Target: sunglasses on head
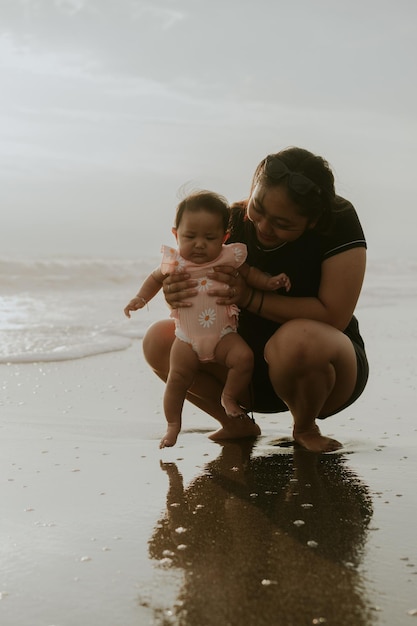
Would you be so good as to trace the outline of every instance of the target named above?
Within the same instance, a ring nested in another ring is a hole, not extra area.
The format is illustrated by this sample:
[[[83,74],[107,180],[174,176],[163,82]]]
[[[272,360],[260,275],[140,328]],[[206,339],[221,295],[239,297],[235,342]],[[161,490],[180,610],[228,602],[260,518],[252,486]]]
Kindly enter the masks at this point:
[[[301,173],[289,170],[285,163],[275,156],[271,155],[266,157],[264,171],[265,175],[270,179],[274,181],[279,181],[288,175],[288,187],[295,192],[301,195],[305,195],[309,192],[313,190],[320,193],[319,187],[307,177]]]

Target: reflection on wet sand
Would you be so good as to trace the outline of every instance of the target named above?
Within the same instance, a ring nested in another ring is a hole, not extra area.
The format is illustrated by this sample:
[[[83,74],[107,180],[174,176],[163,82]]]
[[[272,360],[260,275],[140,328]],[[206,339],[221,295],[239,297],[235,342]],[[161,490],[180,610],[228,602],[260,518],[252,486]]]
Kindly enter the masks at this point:
[[[317,455],[298,449],[291,454],[281,452],[267,456],[252,456],[252,442],[229,442],[222,445],[221,453],[186,489],[175,462],[161,464],[169,479],[166,512],[157,525],[149,543],[150,557],[159,561],[165,577],[174,571],[182,575],[177,597],[170,611],[173,620],[162,622],[190,626],[299,626],[315,624],[370,626],[374,620],[367,601],[364,580],[358,572],[372,510],[371,500],[366,488],[352,472],[341,455]]]

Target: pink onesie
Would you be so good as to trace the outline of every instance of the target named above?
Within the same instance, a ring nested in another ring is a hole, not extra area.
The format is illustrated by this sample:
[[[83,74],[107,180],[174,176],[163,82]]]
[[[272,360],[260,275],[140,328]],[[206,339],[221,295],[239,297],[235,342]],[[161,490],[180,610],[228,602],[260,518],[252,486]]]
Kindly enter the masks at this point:
[[[198,356],[200,361],[212,361],[214,357],[214,350],[219,340],[229,332],[236,332],[239,309],[236,305],[216,305],[215,297],[207,295],[207,290],[212,289],[223,288],[225,285],[207,277],[207,272],[215,266],[226,265],[238,268],[246,260],[247,249],[245,244],[235,243],[223,246],[220,255],[213,262],[202,264],[196,264],[181,257],[176,249],[166,246],[162,246],[162,252],[163,256],[160,268],[163,274],[187,271],[192,278],[198,280],[198,294],[193,300],[193,306],[175,309],[170,313],[176,324],[175,334],[178,338],[190,344]]]

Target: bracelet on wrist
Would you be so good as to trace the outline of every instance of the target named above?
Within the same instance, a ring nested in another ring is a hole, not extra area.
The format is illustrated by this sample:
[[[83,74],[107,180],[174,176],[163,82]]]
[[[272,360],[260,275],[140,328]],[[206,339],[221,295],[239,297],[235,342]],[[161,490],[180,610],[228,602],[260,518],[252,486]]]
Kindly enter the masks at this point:
[[[263,305],[264,299],[264,291],[261,291],[261,298],[257,309],[256,312],[257,315],[260,315]]]
[[[148,303],[145,298],[144,298],[141,296],[137,295],[136,298],[137,299],[142,301],[143,302],[143,306],[147,306],[148,304]]]
[[[250,296],[248,302],[242,307],[245,309],[249,308],[253,300],[255,294],[255,290],[256,289],[252,288]]]

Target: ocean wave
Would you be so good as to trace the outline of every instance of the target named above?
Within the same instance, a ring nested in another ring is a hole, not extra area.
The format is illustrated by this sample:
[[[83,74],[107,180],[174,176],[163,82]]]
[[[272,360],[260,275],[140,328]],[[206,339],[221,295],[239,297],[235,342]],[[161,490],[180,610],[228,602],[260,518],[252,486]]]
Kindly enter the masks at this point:
[[[14,363],[47,362],[79,359],[104,353],[124,350],[132,345],[134,339],[120,335],[108,335],[91,333],[87,329],[83,332],[73,332],[66,335],[56,333],[48,336],[31,333],[29,334],[21,333],[13,338],[9,335],[8,340],[3,341],[0,356],[0,363]]]
[[[33,262],[23,261],[3,262],[2,270],[8,268],[8,283],[5,289],[5,280],[0,280],[0,363],[50,361],[77,359],[100,353],[127,349],[133,340],[142,338],[147,327],[155,320],[168,315],[166,304],[162,297],[157,296],[149,306],[137,312],[128,320],[123,313],[123,308],[135,293],[141,281],[155,265],[151,260],[127,262],[123,260],[116,262],[107,260],[60,260]]]
[[[121,285],[129,282],[142,280],[158,264],[158,258],[145,257],[140,259],[78,258],[27,259],[0,258],[0,286],[17,288],[21,287],[28,290],[60,286],[64,288],[72,287],[79,288],[108,284]]]

